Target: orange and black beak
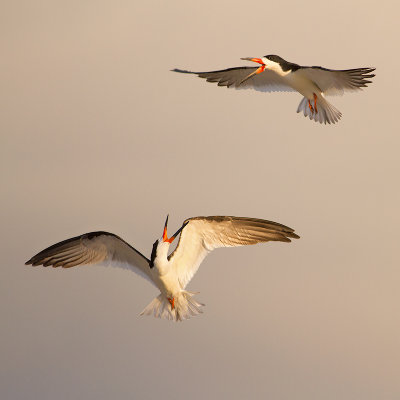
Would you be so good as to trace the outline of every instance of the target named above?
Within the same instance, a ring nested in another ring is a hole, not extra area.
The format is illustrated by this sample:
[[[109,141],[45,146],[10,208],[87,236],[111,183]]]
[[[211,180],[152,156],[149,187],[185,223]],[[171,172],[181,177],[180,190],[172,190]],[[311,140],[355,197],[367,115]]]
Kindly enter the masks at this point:
[[[167,236],[167,231],[168,219],[169,215],[167,215],[163,233],[163,241],[166,242],[172,243],[173,241],[179,234],[183,229],[189,222],[190,221],[185,222],[182,226],[174,235],[169,238]]]
[[[245,58],[241,58],[241,60],[244,60],[256,62],[262,65],[264,65],[264,64],[260,58],[256,58],[246,57]]]
[[[261,66],[247,76],[240,82],[239,82],[238,86],[253,76],[257,74],[261,73],[265,70],[266,66],[263,61],[259,58],[255,58],[248,57],[240,59],[245,60],[256,62],[260,64],[261,64]]]

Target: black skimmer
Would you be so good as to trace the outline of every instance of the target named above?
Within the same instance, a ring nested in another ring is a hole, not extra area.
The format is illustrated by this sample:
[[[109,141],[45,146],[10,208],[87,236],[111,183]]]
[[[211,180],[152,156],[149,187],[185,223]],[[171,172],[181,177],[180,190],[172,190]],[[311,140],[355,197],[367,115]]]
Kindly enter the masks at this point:
[[[259,63],[260,67],[236,67],[223,70],[204,72],[193,72],[174,68],[175,72],[195,74],[209,82],[215,82],[220,86],[239,89],[252,89],[263,92],[286,91],[297,91],[304,96],[298,107],[297,112],[302,112],[312,120],[322,123],[337,123],[343,114],[326,100],[325,96],[334,95],[341,95],[346,91],[357,91],[371,83],[369,79],[376,76],[372,73],[376,68],[361,68],[342,70],[336,70],[315,66],[303,66],[287,61],[276,55],[267,55],[261,58],[246,57],[241,59]]]
[[[222,216],[210,216],[190,218],[184,221],[181,227],[172,237],[168,238],[167,233],[168,216],[165,224],[162,237],[154,242],[150,258],[146,257],[122,239],[114,234],[101,231],[89,233],[62,241],[47,248],[31,258],[26,264],[35,266],[39,265],[68,268],[83,265],[100,265],[120,267],[134,271],[152,283],[161,293],[143,311],[140,315],[152,315],[156,317],[179,321],[195,316],[202,312],[201,308],[203,304],[197,302],[193,297],[194,293],[184,290],[198,269],[201,263],[208,253],[219,247],[233,247],[271,241],[291,242],[291,238],[296,239],[300,237],[290,228],[281,224],[265,220],[253,218]],[[170,245],[180,232],[181,234],[178,245],[172,253],[168,254]]]

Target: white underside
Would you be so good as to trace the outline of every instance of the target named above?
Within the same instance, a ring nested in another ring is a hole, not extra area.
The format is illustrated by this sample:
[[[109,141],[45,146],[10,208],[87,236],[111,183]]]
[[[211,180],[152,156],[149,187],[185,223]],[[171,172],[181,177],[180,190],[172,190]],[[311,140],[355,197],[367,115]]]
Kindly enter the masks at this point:
[[[285,76],[281,78],[290,86],[301,94],[308,99],[313,99],[314,93],[318,96],[321,96],[321,91],[316,84],[307,78],[300,75],[296,75],[296,73],[292,73]]]
[[[326,100],[324,95],[316,84],[307,77],[295,73],[284,76],[283,78],[288,84],[304,96],[298,107],[297,112],[303,112],[304,116],[308,117],[313,120],[322,124],[333,124],[339,121],[342,115],[340,111],[338,110]]]

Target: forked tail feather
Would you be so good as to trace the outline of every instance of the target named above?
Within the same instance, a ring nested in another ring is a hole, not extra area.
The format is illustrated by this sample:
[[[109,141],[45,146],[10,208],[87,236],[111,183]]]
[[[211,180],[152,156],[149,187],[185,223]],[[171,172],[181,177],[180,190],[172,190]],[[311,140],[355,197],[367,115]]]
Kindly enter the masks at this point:
[[[301,101],[298,107],[297,112],[298,113],[302,111],[306,117],[308,116],[311,120],[315,120],[317,122],[324,123],[333,124],[339,121],[342,115],[340,111],[336,109],[333,105],[328,102],[322,94],[317,98],[317,112],[315,112],[314,104],[314,100],[311,100],[311,104],[313,107],[312,111],[309,106],[309,101],[305,96]]]
[[[178,321],[181,321],[197,315],[203,312],[201,308],[204,304],[197,302],[193,297],[196,293],[186,291],[182,290],[174,299],[174,308],[173,310],[168,299],[162,294],[153,299],[139,315],[152,315],[157,318],[161,318]]]

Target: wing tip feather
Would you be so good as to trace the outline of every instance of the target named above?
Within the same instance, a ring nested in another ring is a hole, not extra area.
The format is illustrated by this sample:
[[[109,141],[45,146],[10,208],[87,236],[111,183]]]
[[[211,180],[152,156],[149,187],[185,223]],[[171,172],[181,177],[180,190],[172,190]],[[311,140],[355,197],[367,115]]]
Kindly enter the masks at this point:
[[[171,72],[175,72],[189,74],[196,74],[196,72],[191,72],[193,71],[186,70],[175,68],[170,70]]]

